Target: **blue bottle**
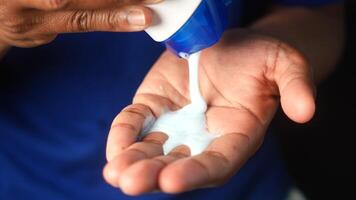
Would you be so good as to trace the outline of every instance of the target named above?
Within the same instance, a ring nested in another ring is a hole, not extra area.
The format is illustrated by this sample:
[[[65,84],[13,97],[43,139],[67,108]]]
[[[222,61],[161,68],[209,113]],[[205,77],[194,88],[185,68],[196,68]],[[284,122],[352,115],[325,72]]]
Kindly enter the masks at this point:
[[[166,0],[161,3],[149,7],[155,11],[156,15],[154,19],[153,26],[147,29],[146,32],[155,40],[159,42],[163,42],[168,49],[178,56],[185,57],[209,47],[218,42],[227,26],[228,22],[227,10],[227,6],[230,2],[230,0]]]

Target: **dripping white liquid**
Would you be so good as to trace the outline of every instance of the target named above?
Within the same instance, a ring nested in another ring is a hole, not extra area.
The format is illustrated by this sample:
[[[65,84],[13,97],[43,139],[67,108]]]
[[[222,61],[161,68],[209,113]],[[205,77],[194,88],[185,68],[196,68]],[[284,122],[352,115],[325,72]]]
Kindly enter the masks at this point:
[[[200,52],[193,54],[188,58],[189,66],[189,85],[191,104],[188,105],[176,111],[169,111],[164,113],[153,123],[148,123],[151,127],[144,127],[140,137],[142,137],[152,132],[164,132],[169,137],[163,146],[164,154],[167,154],[176,147],[181,145],[185,145],[189,147],[192,155],[196,155],[202,152],[211,142],[216,136],[215,134],[209,133],[207,129],[205,113],[207,109],[207,105],[201,94],[199,86],[199,64]]]

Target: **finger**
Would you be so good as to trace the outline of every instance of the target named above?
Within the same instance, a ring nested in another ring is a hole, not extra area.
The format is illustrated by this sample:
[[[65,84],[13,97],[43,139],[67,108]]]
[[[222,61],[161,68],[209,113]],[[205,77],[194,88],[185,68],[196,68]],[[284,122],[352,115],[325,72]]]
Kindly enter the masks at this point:
[[[146,93],[139,93],[141,94],[136,94],[133,101],[135,103],[139,103],[147,105],[152,111],[155,116],[157,117],[168,110],[173,111],[178,109],[180,107],[179,106],[175,104],[169,99],[165,97],[154,94]]]
[[[114,120],[111,127],[108,137],[107,141],[106,156],[108,161],[110,161],[120,153],[136,141],[139,133],[144,125],[145,120],[153,120],[154,118],[152,113],[150,109],[146,106],[142,104],[132,104],[121,111],[118,115]]]
[[[159,176],[159,185],[162,191],[169,193],[178,193],[212,185],[218,185],[223,183],[237,171],[246,161],[250,157],[252,150],[249,137],[243,134],[235,133],[227,134],[218,138],[201,154],[191,157],[179,160],[175,162],[163,169]]]
[[[32,38],[28,37],[20,38],[14,38],[10,37],[6,38],[4,36],[3,40],[7,43],[12,45],[13,46],[24,48],[28,48],[35,47],[41,45],[47,44],[51,42],[55,39],[57,35],[42,35]]]
[[[108,8],[114,6],[134,5],[143,4],[151,4],[159,2],[163,0],[69,0],[69,5],[66,7],[69,9],[89,9]]]
[[[187,81],[188,73],[188,67],[184,67],[187,65],[187,61],[184,61],[184,59],[179,59],[174,55],[167,51],[161,55],[161,56],[154,65],[140,87],[137,92],[139,94],[155,94],[156,96],[163,97],[170,100],[171,102],[179,107],[182,107],[190,103],[188,85],[188,79]],[[180,77],[176,79],[166,78],[168,77]],[[181,87],[174,87],[178,85]],[[164,68],[160,67],[164,65]],[[181,70],[183,66],[184,70]]]
[[[135,31],[139,31],[143,30],[151,24],[152,18],[152,11],[144,6],[127,6],[110,9],[98,10],[89,10],[67,11],[60,11],[47,13],[43,16],[43,20],[44,28],[47,32],[56,34],[61,33],[84,32],[99,31],[124,32]]]
[[[103,172],[104,177],[108,183],[116,187],[119,187],[119,179],[122,173],[124,173],[125,169],[134,163],[140,160],[146,159],[161,155],[163,154],[163,150],[162,146],[167,137],[165,134],[159,133],[152,133],[143,138],[143,142],[138,142],[132,145],[121,153],[119,154],[106,165]]]
[[[284,111],[289,118],[296,122],[300,123],[304,123],[309,121],[313,116],[315,112],[315,107],[314,88],[312,82],[303,75],[294,74],[294,75],[290,74],[290,77],[286,77],[286,81],[282,84],[280,89],[281,99],[281,104]]]
[[[126,194],[131,195],[138,195],[154,191],[158,189],[158,180],[159,174],[164,167],[174,162],[179,159],[190,156],[189,150],[190,149],[184,146],[181,146],[176,148],[166,156],[162,156],[156,157],[152,159],[147,159],[137,162],[131,166],[124,172],[120,178],[120,187],[122,191]]]
[[[42,10],[55,10],[59,9],[63,7],[67,4],[69,0],[14,0],[17,2],[15,2],[19,8],[30,8]]]
[[[277,65],[284,70],[278,69],[277,70],[276,80],[281,98],[281,104],[283,110],[289,118],[296,122],[300,123],[304,123],[310,120],[313,116],[315,112],[315,88],[313,82],[312,73],[308,64],[304,62],[295,56],[292,55],[295,53],[286,53],[282,50],[278,56],[282,58]],[[290,60],[286,63],[283,63],[283,60]],[[284,57],[288,57],[288,59],[283,59]]]
[[[132,5],[157,3],[161,1],[162,0],[15,0],[15,4],[20,8],[30,8],[42,10],[56,10],[60,9],[64,7],[67,9],[72,9],[70,10],[77,9],[83,10],[88,9],[92,9],[109,8],[115,6]]]

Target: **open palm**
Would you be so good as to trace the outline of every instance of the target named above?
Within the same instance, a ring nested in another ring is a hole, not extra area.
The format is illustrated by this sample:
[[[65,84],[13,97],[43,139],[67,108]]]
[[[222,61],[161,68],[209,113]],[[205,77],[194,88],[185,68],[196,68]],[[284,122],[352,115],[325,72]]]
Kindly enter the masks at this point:
[[[165,51],[148,74],[134,97],[133,104],[124,109],[115,119],[108,137],[107,152],[108,163],[104,170],[104,176],[111,185],[118,187],[127,194],[136,195],[156,190],[161,190],[168,193],[176,193],[203,187],[215,186],[223,183],[230,177],[252,156],[262,143],[265,132],[280,102],[285,113],[293,120],[297,122],[307,122],[312,116],[315,109],[314,103],[313,86],[310,69],[304,59],[296,50],[277,40],[244,30],[234,30],[226,33],[221,41],[213,47],[203,52],[200,61],[199,75],[201,92],[208,105],[208,109],[206,113],[209,132],[223,135],[213,141],[203,153],[190,157],[189,148],[182,146],[175,149],[167,155],[163,155],[162,145],[168,137],[163,133],[153,133],[147,136],[141,141],[137,143],[137,136],[148,119],[156,118],[166,110],[176,110],[190,103],[189,93],[187,61],[177,58],[172,54]]]

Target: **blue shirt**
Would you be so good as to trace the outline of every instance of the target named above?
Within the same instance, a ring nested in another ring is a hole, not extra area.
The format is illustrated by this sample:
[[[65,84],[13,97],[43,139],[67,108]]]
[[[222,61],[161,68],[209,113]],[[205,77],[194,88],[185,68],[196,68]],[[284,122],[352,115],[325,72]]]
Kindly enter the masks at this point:
[[[160,44],[155,43],[144,33],[90,33],[80,34],[61,35],[57,40],[48,45],[30,49],[13,48],[2,61],[0,67],[0,199],[132,199],[106,184],[102,177],[102,169],[105,163],[105,143],[111,121],[122,108],[130,103],[134,93],[150,67],[164,49]],[[273,140],[268,137],[259,152],[223,187],[212,189],[199,190],[178,195],[152,194],[141,196],[137,199],[225,199],[283,199],[290,185],[289,179],[284,170]],[[237,23],[239,10],[245,4],[236,0],[232,6],[234,11],[233,23]],[[306,0],[302,2],[312,2],[316,5],[326,0],[312,1]],[[284,1],[284,3],[293,4],[297,1]]]

